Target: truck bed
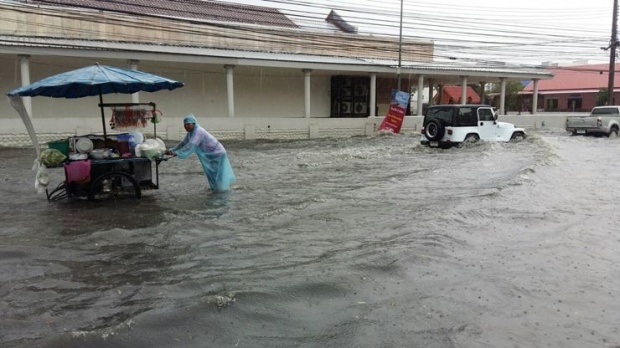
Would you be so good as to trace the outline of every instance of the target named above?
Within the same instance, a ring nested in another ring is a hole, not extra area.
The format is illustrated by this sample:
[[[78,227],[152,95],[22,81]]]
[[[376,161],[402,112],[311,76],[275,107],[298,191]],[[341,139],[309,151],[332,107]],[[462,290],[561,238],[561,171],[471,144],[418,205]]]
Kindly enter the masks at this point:
[[[613,132],[617,133],[620,126],[620,106],[601,106],[594,108],[589,116],[568,116],[566,120],[566,130],[574,135],[578,134],[589,135],[587,134],[600,135],[609,135]]]
[[[566,123],[566,130],[570,132],[578,134],[582,134],[598,132],[606,132],[606,130],[601,130],[598,122],[599,117],[597,116],[587,115],[589,116],[568,116]]]

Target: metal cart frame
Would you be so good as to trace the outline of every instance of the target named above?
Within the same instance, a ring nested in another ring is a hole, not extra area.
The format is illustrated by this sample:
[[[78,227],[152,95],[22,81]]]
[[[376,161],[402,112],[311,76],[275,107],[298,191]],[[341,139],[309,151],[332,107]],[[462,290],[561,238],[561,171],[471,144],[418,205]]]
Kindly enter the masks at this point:
[[[126,196],[140,199],[143,190],[159,189],[159,164],[166,159],[162,157],[153,159],[142,157],[130,157],[126,158],[118,158],[75,160],[68,159],[62,166],[65,171],[65,181],[60,183],[53,191],[46,190],[47,201],[56,201],[68,198],[86,198],[90,200],[99,200],[113,198],[120,198]],[[89,161],[90,173],[88,180],[77,182],[71,182],[67,170],[70,163],[79,161]],[[99,107],[121,107],[148,106],[152,108],[151,115],[155,115],[156,109],[156,103],[100,103]],[[156,122],[153,122],[153,133],[155,137],[157,133]],[[153,183],[153,175],[152,162],[155,162],[155,180]],[[104,129],[104,141],[108,141],[108,135]]]

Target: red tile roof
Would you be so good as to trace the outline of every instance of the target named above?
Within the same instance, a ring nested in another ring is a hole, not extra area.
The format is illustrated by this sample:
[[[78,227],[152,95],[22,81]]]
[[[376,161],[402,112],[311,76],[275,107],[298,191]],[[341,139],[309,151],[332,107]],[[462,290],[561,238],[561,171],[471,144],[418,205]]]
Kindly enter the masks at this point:
[[[108,0],[104,1],[96,0],[27,0],[27,3],[38,5],[46,5],[68,7],[77,7],[141,15],[151,15],[200,20],[243,23],[295,28],[298,26],[278,10],[273,8],[258,6],[235,4],[209,0],[121,0]]]
[[[586,90],[590,89],[598,91],[602,88],[608,88],[609,70],[609,64],[595,64],[593,65],[587,65],[563,67],[552,68],[546,69],[553,72],[555,78],[547,80],[539,80],[538,87],[539,92],[546,91],[579,90]],[[620,88],[620,76],[616,75],[614,79],[614,88]],[[533,92],[533,82],[531,82],[522,90],[525,92]],[[617,64],[615,70],[618,70],[620,66]]]
[[[438,102],[442,104],[447,104],[451,102],[454,103],[460,103],[462,87],[460,86],[443,86],[442,100]],[[467,103],[471,103],[475,104],[480,103],[480,96],[476,93],[472,87],[468,86],[466,92]]]

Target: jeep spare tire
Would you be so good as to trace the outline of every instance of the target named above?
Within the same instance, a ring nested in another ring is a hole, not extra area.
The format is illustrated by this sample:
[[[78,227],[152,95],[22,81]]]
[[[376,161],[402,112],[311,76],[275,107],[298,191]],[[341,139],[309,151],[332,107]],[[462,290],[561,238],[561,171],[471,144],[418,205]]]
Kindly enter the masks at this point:
[[[429,120],[425,127],[425,135],[428,140],[432,141],[436,141],[440,140],[443,136],[445,131],[445,129],[443,125],[440,120],[436,119]]]

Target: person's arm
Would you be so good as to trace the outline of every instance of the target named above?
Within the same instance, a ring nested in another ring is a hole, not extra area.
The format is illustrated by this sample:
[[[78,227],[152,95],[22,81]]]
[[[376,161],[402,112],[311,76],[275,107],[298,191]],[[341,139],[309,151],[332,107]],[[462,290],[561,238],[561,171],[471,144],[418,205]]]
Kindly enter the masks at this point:
[[[194,153],[201,142],[203,135],[200,131],[197,130],[193,132],[188,134],[185,139],[171,150],[172,154],[182,159],[189,157],[193,153]]]
[[[168,155],[176,156],[176,151],[177,151],[182,148],[188,143],[190,138],[190,134],[188,132],[183,139],[183,140],[173,147],[165,151],[165,154]]]
[[[190,133],[186,134],[182,141],[180,142],[168,151],[174,152],[177,150],[182,148],[189,142],[190,138]]]

